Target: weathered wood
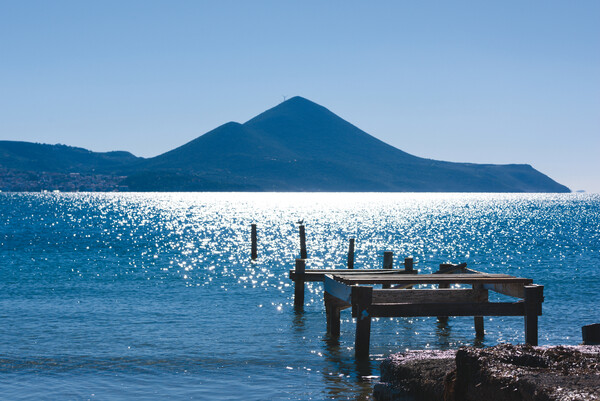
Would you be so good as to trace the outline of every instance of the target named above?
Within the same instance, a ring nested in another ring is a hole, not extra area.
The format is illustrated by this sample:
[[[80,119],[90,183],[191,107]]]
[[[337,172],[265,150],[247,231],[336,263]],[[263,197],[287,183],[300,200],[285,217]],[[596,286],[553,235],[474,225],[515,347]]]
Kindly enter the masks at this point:
[[[524,287],[525,294],[524,295],[525,330],[525,339],[526,343],[534,346],[538,346],[538,315],[541,315],[541,307],[543,300],[543,286],[537,285],[529,285]]]
[[[350,275],[345,273],[335,274],[339,280],[349,284],[408,284],[412,285],[421,284],[485,284],[506,283],[531,284],[533,279],[514,277],[509,275],[499,274],[435,274],[419,275],[415,274],[395,275],[388,275],[372,273],[357,275]]]
[[[474,326],[477,339],[478,338],[484,337],[484,332],[485,334],[484,327],[484,321],[483,316],[475,316],[474,319]]]
[[[304,278],[305,274],[305,259],[296,259],[295,264],[295,286],[294,301],[294,305],[296,309],[302,309],[304,305],[304,292],[305,282]]]
[[[327,325],[327,333],[332,337],[337,339],[340,335],[340,314],[341,308],[338,300],[334,297],[326,292],[325,291],[324,297],[326,313]]]
[[[339,338],[341,329],[340,308],[332,304],[329,309],[330,320],[329,327],[329,332],[331,336],[335,338]]]
[[[353,269],[354,267],[354,256],[355,240],[354,238],[350,238],[349,242],[349,246],[347,262],[347,268],[349,269]]]
[[[401,304],[372,304],[370,307],[371,317],[403,317],[426,316],[524,316],[524,302],[503,303],[488,303],[490,302],[474,303],[469,302],[467,303],[445,303],[413,304],[409,303]]]
[[[392,289],[386,290],[374,289],[373,294],[373,303],[444,303],[487,302],[487,292],[483,292],[470,289],[405,289]],[[351,288],[349,285],[345,288]],[[337,283],[343,285],[345,284]]]
[[[383,269],[393,269],[393,252],[391,251],[386,251],[384,252],[383,261]]]
[[[252,223],[251,228],[251,257],[253,260],[257,259],[257,225]]]
[[[474,316],[474,326],[476,337],[480,338],[484,337],[484,320],[482,316]],[[478,298],[484,302],[488,302],[488,290],[484,288],[484,286],[480,284],[473,284],[473,290],[478,294]]]
[[[383,260],[383,269],[393,269],[393,252],[389,251],[385,251],[384,253]],[[391,285],[389,284],[384,284],[383,283],[382,288],[386,289],[391,287]]]
[[[444,289],[448,289],[450,288],[450,284],[448,283],[441,283],[438,285],[438,289],[442,290]],[[445,325],[448,321],[448,316],[437,316],[438,321],[444,323]],[[442,265],[440,265],[440,272],[442,268]]]
[[[352,288],[352,302],[356,307],[357,311],[356,316],[355,354],[357,359],[361,359],[368,358],[369,354],[370,339],[371,317],[370,310],[372,299],[373,288],[366,286],[356,286]]]
[[[414,271],[414,261],[412,257],[408,257],[409,258],[405,258],[404,264],[405,270],[407,273],[413,273]]]
[[[332,296],[336,298],[340,301],[345,303],[349,305],[351,304],[351,299],[352,287],[342,283],[335,280],[332,275],[325,275],[324,284],[324,291]]]
[[[596,324],[587,325],[582,327],[582,339],[584,345],[600,345],[600,324],[598,323]]]
[[[524,283],[515,283],[511,284],[507,283],[498,283],[496,284],[484,284],[484,288],[506,295],[514,297],[523,299],[525,295]]]
[[[305,227],[302,223],[299,227],[300,245],[300,251],[301,259],[307,259],[306,240],[305,231]]]
[[[350,270],[346,269],[310,269],[306,270],[304,278],[306,282],[323,281],[326,274],[331,274],[337,276],[341,274],[348,275],[358,275],[369,274],[370,272],[380,274],[388,274],[392,275],[403,274],[408,274],[404,270],[392,269],[393,270],[370,269],[354,269]],[[294,269],[289,271],[289,278],[293,281],[295,280],[296,274]],[[419,272],[415,270],[410,274],[415,274]]]
[[[439,269],[436,273],[435,271],[434,274],[447,274],[452,273],[458,271],[465,273],[467,263],[463,263],[459,264],[441,264],[439,265]]]

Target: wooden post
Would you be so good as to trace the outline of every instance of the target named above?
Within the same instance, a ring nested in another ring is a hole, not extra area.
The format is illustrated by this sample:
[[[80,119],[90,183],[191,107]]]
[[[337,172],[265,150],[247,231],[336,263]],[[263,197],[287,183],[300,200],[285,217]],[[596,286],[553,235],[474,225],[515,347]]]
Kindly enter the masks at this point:
[[[481,338],[484,337],[484,321],[482,316],[475,316],[474,319],[474,324],[476,336],[477,338]]]
[[[307,259],[306,241],[305,234],[305,227],[302,223],[299,227],[300,243],[300,251],[301,259]]]
[[[331,337],[335,338],[339,338],[340,334],[340,309],[336,304],[331,295],[326,292],[324,296],[325,301],[327,324],[327,332]]]
[[[442,323],[446,324],[448,321],[448,316],[438,316],[437,318],[440,323]],[[446,283],[442,283],[438,285],[438,289],[445,289],[450,288],[450,284]],[[440,264],[439,272],[443,270],[445,265],[444,264]]]
[[[349,246],[347,264],[347,268],[349,269],[353,269],[354,267],[354,256],[355,240],[354,238],[350,238],[349,242]]]
[[[541,313],[541,305],[543,301],[543,286],[539,285],[524,285],[525,330],[525,340],[527,344],[534,346],[538,346],[538,317]]]
[[[386,251],[384,252],[383,265],[383,269],[393,269],[393,252],[391,251]]]
[[[407,272],[411,272],[414,270],[413,266],[413,258],[411,257],[407,258],[405,258],[405,262],[404,264],[406,273]]]
[[[369,358],[370,329],[371,327],[371,318],[369,310],[372,302],[373,287],[367,286],[356,286],[352,288],[352,300],[356,305],[357,314],[356,317],[357,321],[356,325],[355,348],[355,355],[357,359]]]
[[[296,259],[295,264],[295,284],[294,303],[294,307],[298,310],[303,309],[304,302],[305,272],[305,259]]]
[[[481,338],[484,337],[484,321],[483,316],[475,316],[474,319],[474,323],[475,333],[477,338]],[[472,288],[477,291],[486,291],[488,290],[484,290],[483,285],[479,284],[476,284],[472,286]],[[486,297],[487,299],[487,294]]]
[[[257,258],[257,225],[252,223],[251,228],[251,240],[252,244],[251,251],[251,258],[254,260],[258,259]]]
[[[384,252],[383,261],[383,269],[392,269],[393,267],[393,252],[391,251],[386,251]],[[392,287],[388,284],[384,284],[383,283],[382,288],[386,289]]]

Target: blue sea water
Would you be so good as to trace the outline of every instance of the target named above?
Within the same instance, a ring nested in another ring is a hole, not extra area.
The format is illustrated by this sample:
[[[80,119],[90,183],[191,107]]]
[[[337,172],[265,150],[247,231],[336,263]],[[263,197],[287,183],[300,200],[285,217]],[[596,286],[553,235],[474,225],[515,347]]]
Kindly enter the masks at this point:
[[[390,353],[410,349],[445,349],[468,345],[490,346],[501,342],[524,343],[523,318],[513,317],[485,318],[486,335],[482,343],[475,338],[472,317],[451,318],[446,326],[431,318],[378,319],[372,323],[370,362],[357,364],[354,359],[354,326],[349,311],[343,311],[340,341],[327,338],[321,284],[308,284],[304,314],[293,312],[293,288],[287,274],[299,252],[296,220],[305,219],[309,259],[307,268],[344,267],[349,237],[356,237],[356,268],[376,268],[382,266],[382,252],[391,249],[397,259],[412,255],[420,272],[433,272],[441,262],[467,262],[470,269],[528,277],[545,286],[545,301],[540,319],[540,345],[579,344],[582,325],[600,322],[597,298],[600,287],[600,196],[576,194],[330,194],[292,193],[44,194],[0,193],[0,399],[16,400],[43,399],[154,400],[158,399],[281,400],[369,399],[383,358]],[[258,224],[259,260],[250,261],[250,224]]]

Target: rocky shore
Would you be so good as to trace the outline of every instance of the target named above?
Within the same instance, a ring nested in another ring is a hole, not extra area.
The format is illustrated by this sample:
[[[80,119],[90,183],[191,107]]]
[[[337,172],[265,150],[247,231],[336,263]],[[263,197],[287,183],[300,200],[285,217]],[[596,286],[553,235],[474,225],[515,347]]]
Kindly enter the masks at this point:
[[[412,351],[391,355],[381,364],[381,382],[375,386],[374,396],[377,401],[400,400],[488,401],[509,401],[600,400],[600,346],[574,346],[534,347],[526,345],[516,345],[504,344],[488,348],[465,347],[452,351]]]

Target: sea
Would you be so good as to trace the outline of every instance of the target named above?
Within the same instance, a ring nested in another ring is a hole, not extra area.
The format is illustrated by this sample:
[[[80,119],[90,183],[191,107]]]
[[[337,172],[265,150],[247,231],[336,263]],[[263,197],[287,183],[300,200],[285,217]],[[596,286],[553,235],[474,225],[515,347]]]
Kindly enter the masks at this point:
[[[581,343],[581,326],[600,322],[600,195],[582,194],[280,193],[0,193],[0,400],[371,400],[373,386],[379,379],[379,363],[391,353],[422,349],[441,349],[525,342],[523,317],[486,317],[484,339],[476,339],[472,317],[451,317],[446,324],[434,317],[373,319],[369,359],[358,363],[354,357],[354,324],[349,310],[342,311],[341,335],[338,340],[327,337],[322,283],[307,283],[304,312],[295,311],[289,271],[299,256],[298,221],[305,222],[309,269],[346,267],[349,238],[356,238],[355,268],[381,268],[384,251],[393,251],[396,267],[406,257],[413,257],[420,274],[436,271],[441,263],[464,263],[474,270],[527,277],[544,286],[543,314],[539,320],[539,343],[544,346]],[[258,258],[251,261],[251,224],[258,224]],[[490,300],[506,299],[491,293]]]

